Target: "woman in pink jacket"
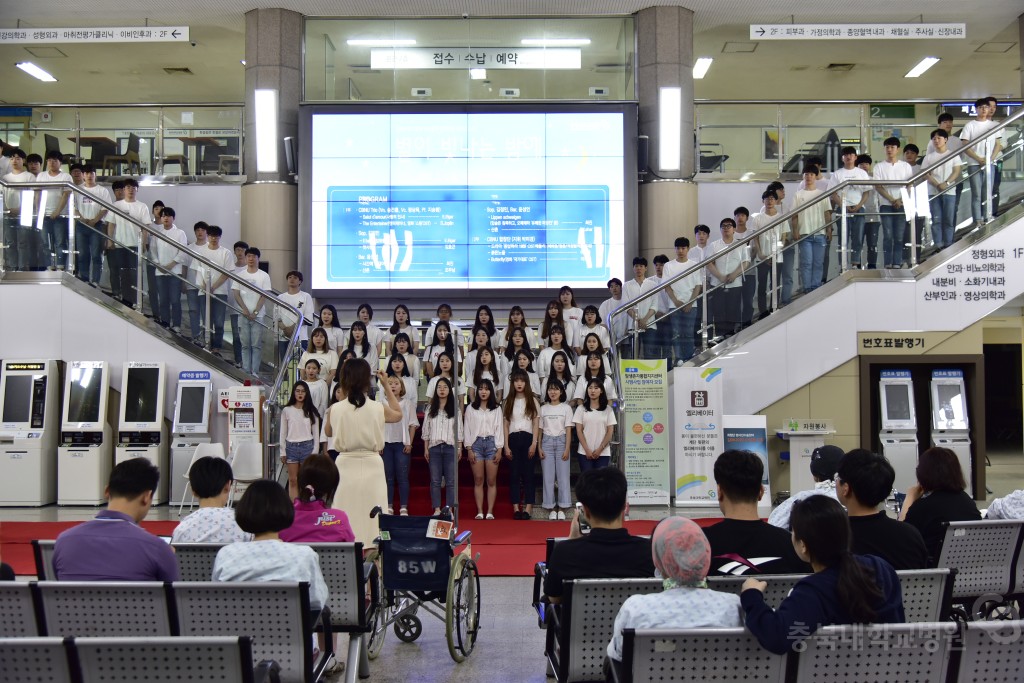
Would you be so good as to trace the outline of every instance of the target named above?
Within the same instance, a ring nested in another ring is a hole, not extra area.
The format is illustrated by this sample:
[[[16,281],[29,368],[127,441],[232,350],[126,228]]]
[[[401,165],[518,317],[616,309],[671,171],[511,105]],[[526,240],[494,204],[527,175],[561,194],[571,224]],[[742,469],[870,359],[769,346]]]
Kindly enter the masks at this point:
[[[351,542],[355,540],[354,533],[345,512],[329,507],[327,502],[333,499],[340,480],[337,468],[330,458],[320,455],[312,455],[303,462],[298,475],[298,497],[294,500],[295,514],[293,525],[279,533],[282,541],[312,543],[337,542]]]

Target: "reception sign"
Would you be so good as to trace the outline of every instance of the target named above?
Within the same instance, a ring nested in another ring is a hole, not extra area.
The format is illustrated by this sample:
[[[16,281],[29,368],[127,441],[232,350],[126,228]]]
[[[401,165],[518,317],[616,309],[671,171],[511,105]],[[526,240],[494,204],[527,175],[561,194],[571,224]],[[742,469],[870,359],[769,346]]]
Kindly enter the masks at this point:
[[[627,478],[628,502],[632,505],[667,505],[670,501],[669,455],[671,432],[669,427],[667,362],[663,360],[623,360],[620,364],[622,395],[624,406],[622,423],[620,431],[625,445],[624,456],[624,470]]]

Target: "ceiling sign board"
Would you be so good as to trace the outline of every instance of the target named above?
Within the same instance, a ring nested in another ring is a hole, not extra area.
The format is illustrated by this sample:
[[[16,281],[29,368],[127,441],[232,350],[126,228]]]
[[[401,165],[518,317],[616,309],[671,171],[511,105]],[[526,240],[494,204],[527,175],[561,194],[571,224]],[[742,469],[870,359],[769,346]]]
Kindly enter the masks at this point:
[[[122,43],[189,42],[189,26],[148,26],[146,27],[94,27],[72,28],[10,28],[0,29],[0,44],[44,44],[67,43]]]
[[[526,48],[504,47],[474,48],[425,48],[371,48],[370,63],[371,69],[465,69],[474,68],[497,69],[581,69],[581,50],[576,48]]]
[[[784,24],[778,25],[750,24],[750,40],[904,40],[927,39],[966,39],[966,25],[961,23],[926,24],[915,23],[888,23],[884,24]]]

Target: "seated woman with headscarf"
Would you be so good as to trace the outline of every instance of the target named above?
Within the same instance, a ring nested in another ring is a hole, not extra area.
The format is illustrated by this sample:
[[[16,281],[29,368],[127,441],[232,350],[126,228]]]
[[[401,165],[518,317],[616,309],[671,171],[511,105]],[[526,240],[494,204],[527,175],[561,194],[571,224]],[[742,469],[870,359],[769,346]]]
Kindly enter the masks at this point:
[[[652,535],[652,554],[657,576],[663,578],[664,592],[631,596],[623,604],[615,620],[612,639],[607,648],[608,657],[619,662],[622,657],[622,631],[627,628],[640,629],[669,628],[719,628],[742,627],[743,623],[739,596],[709,589],[705,580],[711,565],[710,544],[699,526],[691,520],[683,517],[669,517],[659,522]]]

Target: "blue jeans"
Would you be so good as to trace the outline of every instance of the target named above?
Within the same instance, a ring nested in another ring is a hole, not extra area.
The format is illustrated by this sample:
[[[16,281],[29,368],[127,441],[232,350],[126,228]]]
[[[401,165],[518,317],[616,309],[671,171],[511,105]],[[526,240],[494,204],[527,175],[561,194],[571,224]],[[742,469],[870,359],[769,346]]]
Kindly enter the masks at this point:
[[[32,229],[20,225],[20,214],[6,214],[3,219],[4,229],[4,243],[9,247],[5,251],[5,267],[9,270],[28,270],[32,264]]]
[[[199,291],[193,286],[189,285],[186,290],[186,297],[189,313],[190,331],[193,339],[198,339],[201,332],[201,324],[205,314],[199,307]]]
[[[698,302],[695,302],[688,313],[684,312],[682,308],[678,309],[670,318],[675,332],[674,346],[675,350],[675,360],[684,362],[693,357],[695,351],[694,334],[698,310]]]
[[[782,259],[778,271],[781,287],[779,298],[779,306],[789,305],[792,296],[794,273],[794,263],[796,255],[796,247],[792,244],[788,244],[782,251]]]
[[[820,232],[803,238],[799,243],[800,255],[800,274],[802,287],[805,293],[812,291],[821,285],[825,252],[827,245],[826,236]]]
[[[236,364],[243,364],[243,344],[241,339],[240,324],[241,314],[235,313],[229,316],[231,323],[233,337],[232,338],[233,355]]]
[[[76,261],[77,277],[83,281],[98,284],[101,276],[103,248],[105,240],[105,228],[106,224],[102,221],[98,222],[95,227],[91,227],[79,220],[76,224],[76,251],[78,252]]]
[[[889,268],[901,266],[902,250],[902,240],[906,224],[904,209],[883,204],[880,208],[883,237],[883,267]]]
[[[930,208],[932,216],[932,231],[933,239],[937,248],[941,249],[951,245],[953,241],[955,226],[955,212],[956,199],[955,194],[948,192],[944,194],[936,195],[930,198]]]
[[[175,328],[180,327],[182,320],[182,311],[180,293],[180,286],[178,278],[170,275],[156,276],[156,285],[158,292],[159,311],[155,314],[159,320]]]
[[[508,446],[512,454],[510,489],[512,504],[519,505],[522,501],[527,505],[533,505],[535,501],[535,489],[534,476],[535,462],[533,458],[529,458],[529,448],[533,438],[531,433],[519,431],[509,434]]]
[[[980,165],[970,165],[968,169],[971,194],[971,209],[972,217],[976,223],[984,222],[985,218],[986,191],[985,188],[985,167]],[[995,189],[998,170],[994,166],[992,170],[993,186],[993,196],[995,199],[996,191]]]
[[[562,460],[566,445],[566,438],[564,433],[557,436],[542,435],[542,446],[545,457],[541,462],[543,478],[543,498],[542,507],[549,510],[555,507],[555,483],[558,482],[558,493],[557,508],[568,509],[571,505],[570,460]]]
[[[880,222],[874,221],[869,221],[865,223],[865,237],[867,256],[867,269],[875,269],[877,266],[877,258],[878,236],[880,226]]]
[[[251,374],[259,374],[262,357],[263,334],[264,330],[258,320],[253,320],[240,316],[232,316],[239,320],[234,329],[236,336],[240,338],[241,351],[240,352],[241,362],[243,369]]]
[[[218,350],[222,347],[226,312],[226,302],[223,296],[214,294],[210,303],[210,323],[212,327],[211,344],[211,349]],[[206,296],[204,292],[199,298],[199,306],[200,316],[205,316],[205,304]]]
[[[56,266],[62,269],[66,266],[68,240],[67,217],[63,216],[56,218],[45,216],[43,222],[43,231],[46,238],[45,248],[49,255],[44,258],[43,266]]]
[[[864,228],[865,222],[864,209],[862,208],[855,212],[847,211],[847,223],[848,243],[850,251],[850,264],[855,267],[859,267],[862,262],[861,256],[864,237]]]
[[[410,456],[404,452],[404,446],[402,442],[386,442],[382,454],[388,493],[388,503],[389,507],[395,508],[393,495],[396,479],[398,486],[398,507],[402,507],[403,503],[407,506],[409,501],[409,491],[410,487],[409,480]]]
[[[578,454],[578,460],[579,468],[581,473],[585,471],[598,469],[610,466],[610,456],[602,456],[593,460],[587,458],[582,454]]]
[[[119,299],[127,305],[134,307],[136,300],[138,252],[126,248],[116,247],[107,251],[108,269],[112,296]]]
[[[440,444],[429,449],[430,491],[432,507],[437,508],[441,507],[441,480],[443,475],[446,485],[446,501],[449,508],[457,505],[455,482],[455,455],[454,446],[447,444]]]

